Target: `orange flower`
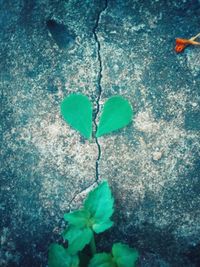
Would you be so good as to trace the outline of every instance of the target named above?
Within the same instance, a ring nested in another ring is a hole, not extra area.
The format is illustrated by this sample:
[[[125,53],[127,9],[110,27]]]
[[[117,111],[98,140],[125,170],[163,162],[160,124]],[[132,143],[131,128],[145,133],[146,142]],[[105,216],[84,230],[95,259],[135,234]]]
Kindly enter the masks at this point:
[[[200,33],[195,36],[189,39],[176,38],[176,42],[175,51],[178,53],[183,52],[185,48],[189,45],[200,45],[200,42],[193,41],[196,39],[196,38],[200,36]]]

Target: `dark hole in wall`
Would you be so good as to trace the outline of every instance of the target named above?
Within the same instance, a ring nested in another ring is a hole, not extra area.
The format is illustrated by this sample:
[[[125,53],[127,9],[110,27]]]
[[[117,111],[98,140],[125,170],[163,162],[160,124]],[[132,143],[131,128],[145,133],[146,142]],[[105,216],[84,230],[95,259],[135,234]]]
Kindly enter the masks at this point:
[[[72,49],[75,43],[75,35],[66,25],[59,23],[52,19],[49,20],[46,22],[48,29],[52,36],[52,37],[60,49]]]

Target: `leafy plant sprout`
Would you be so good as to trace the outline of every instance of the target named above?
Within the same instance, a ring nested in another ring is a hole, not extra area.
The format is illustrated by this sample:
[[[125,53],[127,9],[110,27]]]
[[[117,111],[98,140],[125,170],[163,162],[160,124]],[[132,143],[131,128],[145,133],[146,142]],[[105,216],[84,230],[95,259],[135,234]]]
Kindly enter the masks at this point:
[[[48,263],[49,267],[134,267],[138,257],[138,251],[132,248],[127,245],[120,243],[113,244],[112,249],[110,253],[97,253],[95,238],[95,234],[99,234],[112,227],[113,223],[111,217],[114,211],[113,205],[114,201],[107,181],[104,181],[96,188],[89,193],[81,209],[65,214],[64,218],[68,225],[66,229],[62,234],[63,239],[69,243],[67,249],[63,246],[55,243],[50,246],[49,251]],[[61,106],[61,113],[64,119],[71,127],[80,132],[85,138],[90,140],[92,137],[92,104],[87,96],[80,94],[71,94],[62,101]],[[126,126],[131,122],[133,114],[132,108],[127,100],[120,96],[113,96],[107,100],[103,108],[98,127],[95,136],[96,139]],[[90,258],[85,250],[89,247],[90,249]]]
[[[65,214],[64,213],[64,218],[68,225],[62,234],[63,239],[69,243],[67,248],[58,244],[51,244],[49,249],[48,266],[51,267],[135,267],[139,255],[137,250],[128,246],[127,244],[117,243],[113,244],[112,248],[110,253],[97,253],[95,238],[95,234],[99,234],[112,227],[113,223],[111,216],[113,215],[114,209],[113,205],[114,201],[107,181],[104,181],[89,193],[81,209]],[[90,258],[86,252],[88,246],[90,249]]]

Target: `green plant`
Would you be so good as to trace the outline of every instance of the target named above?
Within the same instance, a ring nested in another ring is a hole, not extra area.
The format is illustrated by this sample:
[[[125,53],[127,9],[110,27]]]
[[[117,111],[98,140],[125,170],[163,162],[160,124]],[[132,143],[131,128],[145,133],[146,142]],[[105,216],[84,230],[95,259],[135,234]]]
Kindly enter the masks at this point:
[[[92,136],[92,104],[89,99],[85,96],[81,94],[71,94],[62,101],[61,106],[61,113],[66,122],[73,128],[80,132],[85,138],[90,139]],[[130,123],[132,119],[133,113],[131,106],[127,100],[120,96],[114,96],[109,98],[105,104],[102,113],[96,135],[97,138],[101,136],[112,132],[124,127]]]
[[[64,248],[62,245],[52,244],[49,249],[49,256],[48,263],[49,267],[126,267],[134,267],[139,255],[136,249],[131,248],[127,245],[119,243],[115,243],[112,247],[111,253],[96,253],[95,234],[101,233],[110,228],[113,224],[111,217],[114,211],[113,205],[114,201],[107,181],[103,181],[99,186],[89,193],[81,209],[65,214],[64,218],[68,223],[68,227],[62,234],[63,238],[68,241],[68,247]],[[90,247],[90,258],[87,252],[87,247]]]

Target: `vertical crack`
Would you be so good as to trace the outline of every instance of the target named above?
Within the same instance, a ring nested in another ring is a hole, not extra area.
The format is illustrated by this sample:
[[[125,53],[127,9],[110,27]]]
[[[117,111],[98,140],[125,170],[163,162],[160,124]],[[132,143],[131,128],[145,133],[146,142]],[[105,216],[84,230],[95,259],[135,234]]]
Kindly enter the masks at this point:
[[[97,15],[97,18],[94,26],[92,32],[94,36],[95,42],[97,46],[97,57],[99,65],[99,68],[97,80],[97,85],[98,95],[96,101],[96,110],[94,114],[94,120],[93,120],[95,127],[95,134],[97,130],[97,121],[96,123],[97,116],[99,112],[100,106],[99,102],[101,97],[102,91],[101,81],[102,79],[102,62],[100,50],[101,50],[101,46],[100,42],[98,38],[97,31],[98,25],[99,27],[99,22],[101,18],[102,13],[107,9],[108,5],[108,0],[105,0],[103,8],[101,9]],[[76,191],[74,195],[70,201],[68,206],[71,211],[71,206],[74,201],[79,197],[80,197],[85,194],[86,194],[95,187],[99,180],[99,161],[101,157],[101,148],[97,138],[95,136],[95,141],[98,149],[98,153],[96,161],[96,167],[95,165],[96,171],[96,177],[94,182],[89,186],[88,186],[80,191],[81,192]]]
[[[101,97],[102,91],[101,81],[102,79],[102,62],[100,50],[101,50],[101,46],[100,42],[98,38],[97,32],[97,28],[98,28],[102,13],[107,9],[108,5],[108,0],[105,0],[104,6],[100,11],[97,16],[96,22],[93,29],[93,33],[94,37],[97,47],[97,56],[99,64],[99,70],[97,80],[97,85],[98,95],[96,101],[96,111],[94,115],[94,117],[95,133],[97,130],[97,121],[96,121],[98,113],[99,113],[100,106],[99,102]],[[99,176],[99,161],[101,157],[101,148],[97,138],[95,136],[95,141],[97,145],[98,151],[98,153],[96,161],[96,178],[95,180],[98,184]]]

